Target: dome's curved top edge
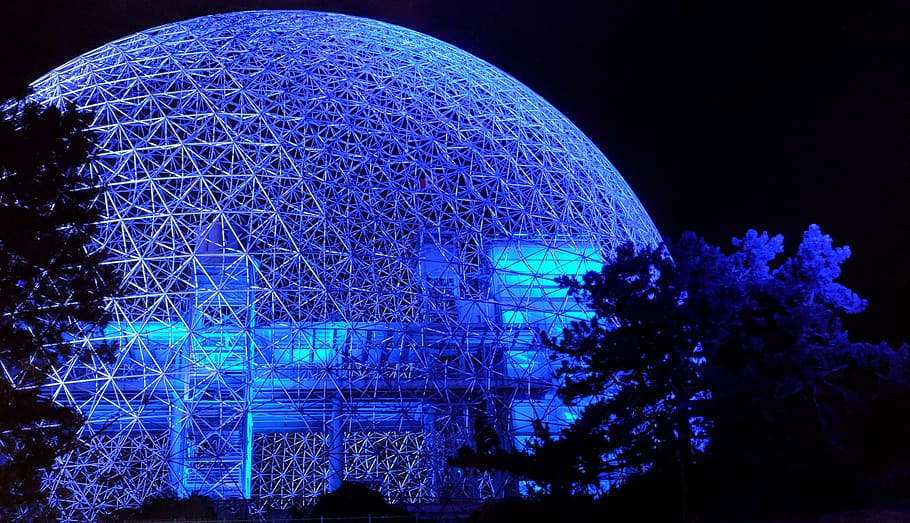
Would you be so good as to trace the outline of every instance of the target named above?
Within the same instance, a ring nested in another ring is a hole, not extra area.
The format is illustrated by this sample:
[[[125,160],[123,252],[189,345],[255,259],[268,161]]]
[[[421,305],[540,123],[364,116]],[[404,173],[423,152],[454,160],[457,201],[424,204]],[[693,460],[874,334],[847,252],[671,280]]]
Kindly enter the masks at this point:
[[[187,73],[182,69],[174,69],[174,57],[206,52],[231,75],[250,81],[256,72],[230,70],[224,40],[256,34],[249,55],[271,50],[267,44],[312,49],[315,56],[326,52],[317,39],[296,41],[294,35],[307,33],[330,34],[337,25],[336,37],[341,41],[332,52],[347,49],[361,63],[391,61],[388,49],[394,48],[396,63],[387,65],[398,75],[397,96],[412,97],[420,103],[420,123],[428,133],[436,125],[452,123],[435,113],[449,109],[467,120],[477,117],[473,110],[487,111],[468,123],[480,129],[470,137],[482,155],[496,154],[501,168],[512,169],[501,176],[521,184],[569,182],[563,189],[536,187],[542,197],[554,191],[582,191],[575,196],[607,206],[639,223],[632,228],[647,237],[660,238],[630,186],[600,149],[559,110],[513,76],[486,61],[438,38],[392,23],[359,16],[326,11],[289,9],[285,10],[243,10],[206,15],[159,25],[119,38],[72,59],[34,82],[44,99],[60,99],[78,90],[86,96],[110,96],[101,103],[120,109],[128,103],[125,95],[98,93],[119,82],[125,90],[130,82],[145,82],[135,71],[137,58],[177,77]],[[280,50],[260,56],[263,68],[283,69],[286,81],[296,81],[294,75],[301,72],[308,74],[310,62],[282,60]],[[465,103],[429,97],[419,98],[436,90],[443,81],[449,84],[435,95],[460,97]],[[434,129],[465,140],[466,129]],[[266,92],[251,89],[249,94],[256,102],[265,102]],[[484,136],[499,141],[496,151],[485,150]],[[217,84],[212,92],[221,97],[226,86]],[[527,169],[514,166],[521,162],[540,162]],[[302,92],[309,105],[318,94]],[[264,121],[272,117],[264,112],[256,116]],[[284,30],[296,26],[304,27],[297,33]],[[331,82],[345,81],[345,71]],[[257,23],[257,19],[274,20],[275,24]],[[362,33],[345,29],[350,27],[363,28]],[[157,97],[160,93],[130,95]],[[508,161],[504,154],[521,156]],[[474,160],[464,155],[465,166]],[[101,61],[107,69],[92,66]],[[389,137],[396,132],[388,126]],[[513,172],[524,178],[516,181]],[[261,82],[255,88],[269,87]]]

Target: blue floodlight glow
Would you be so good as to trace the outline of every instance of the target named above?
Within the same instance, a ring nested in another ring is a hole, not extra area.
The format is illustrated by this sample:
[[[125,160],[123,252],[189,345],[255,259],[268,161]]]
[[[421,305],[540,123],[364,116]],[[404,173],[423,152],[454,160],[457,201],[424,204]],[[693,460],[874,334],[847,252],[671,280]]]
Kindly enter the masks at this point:
[[[115,362],[70,363],[53,376],[46,392],[89,417],[82,435],[89,446],[65,457],[46,483],[54,501],[70,519],[83,519],[119,507],[136,506],[160,492],[252,499],[262,507],[308,502],[346,480],[369,483],[391,500],[413,503],[499,495],[491,478],[462,474],[445,464],[459,446],[472,441],[472,418],[481,415],[495,419],[506,440],[523,442],[534,417],[561,423],[570,417],[554,396],[553,364],[537,342],[540,329],[554,333],[585,312],[552,279],[595,269],[620,243],[655,244],[660,236],[634,194],[601,152],[563,115],[513,78],[477,58],[428,36],[381,22],[319,12],[265,11],[216,15],[165,25],[112,42],[72,60],[33,83],[34,98],[58,104],[68,100],[93,113],[100,148],[88,167],[107,185],[98,240],[123,279],[123,295],[108,302],[113,319],[103,336],[119,345]],[[102,340],[80,340],[86,348]]]

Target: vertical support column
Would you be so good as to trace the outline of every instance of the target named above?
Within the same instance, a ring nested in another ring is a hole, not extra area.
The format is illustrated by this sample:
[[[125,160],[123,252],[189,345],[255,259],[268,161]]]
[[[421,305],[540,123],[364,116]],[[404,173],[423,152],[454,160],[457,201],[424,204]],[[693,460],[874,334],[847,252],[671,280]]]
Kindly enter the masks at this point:
[[[243,415],[241,440],[241,492],[244,499],[250,499],[252,495],[253,428],[252,402],[254,373],[253,372],[255,348],[252,335],[256,325],[255,310],[252,292],[246,292],[246,306],[249,317],[244,328],[244,374]],[[255,263],[251,259],[245,264],[248,286],[255,278]]]
[[[334,395],[332,399],[331,410],[332,416],[329,428],[328,443],[329,465],[329,491],[333,491],[342,485],[344,477],[344,410],[344,405],[343,398],[340,393]]]
[[[185,498],[191,493],[187,487],[187,461],[189,457],[189,452],[187,440],[187,403],[192,401],[191,393],[189,389],[190,365],[189,356],[193,351],[191,334],[193,329],[194,308],[186,315],[191,320],[184,323],[187,327],[187,333],[183,343],[175,346],[178,353],[175,359],[180,366],[175,375],[180,377],[172,383],[172,399],[169,415],[170,421],[168,459],[168,466],[169,484],[179,498]]]
[[[424,446],[419,459],[430,467],[428,482],[432,491],[437,495],[443,494],[440,489],[445,487],[444,479],[447,475],[446,470],[448,466],[447,462],[448,456],[439,452],[440,449],[447,449],[445,437],[441,435],[436,426],[436,408],[428,403],[422,402],[418,405],[416,416],[421,425],[420,429],[424,436]]]
[[[253,419],[251,410],[248,404],[244,415],[244,419],[242,433],[242,451],[241,474],[241,493],[244,499],[250,499],[252,495],[251,481],[252,477],[253,431]]]
[[[224,216],[220,216],[200,233],[193,273],[195,285],[189,305],[190,338],[192,345],[186,345],[187,379],[188,388],[183,401],[199,420],[185,425],[183,438],[191,445],[200,445],[193,455],[186,457],[184,490],[228,498],[250,498],[252,488],[252,446],[253,440],[252,413],[254,348],[252,335],[255,325],[254,289],[257,263],[245,253],[237,230]]]
[[[240,467],[240,484],[241,496],[245,499],[250,499],[252,494],[252,486],[253,430],[253,421],[251,400],[252,392],[252,354],[253,350],[251,337],[249,329],[244,335],[244,345],[247,351],[244,356],[243,399],[240,441],[241,460]],[[248,328],[252,328],[252,307],[250,307],[251,320]]]
[[[177,409],[178,401],[171,408],[171,412],[169,416],[171,420],[171,427],[169,432],[168,467],[168,483],[178,497],[183,498],[189,495],[185,486],[186,470],[185,462],[187,453],[185,431],[181,413]]]

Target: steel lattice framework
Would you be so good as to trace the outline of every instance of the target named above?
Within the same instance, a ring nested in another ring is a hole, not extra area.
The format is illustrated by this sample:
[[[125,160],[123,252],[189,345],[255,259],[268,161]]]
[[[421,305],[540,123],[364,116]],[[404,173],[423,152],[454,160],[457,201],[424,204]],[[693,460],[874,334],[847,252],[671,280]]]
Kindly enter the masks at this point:
[[[105,217],[98,240],[125,281],[123,295],[108,302],[114,320],[98,338],[74,341],[88,346],[106,339],[119,345],[114,363],[69,364],[53,375],[47,393],[87,414],[86,450],[70,455],[47,483],[56,501],[72,519],[139,502],[166,489],[232,498],[257,498],[280,505],[316,497],[346,479],[371,483],[393,501],[418,502],[495,494],[495,480],[468,476],[446,466],[445,459],[471,438],[473,418],[485,415],[507,439],[520,445],[535,417],[557,422],[572,414],[553,399],[552,363],[537,342],[539,330],[554,332],[584,312],[553,283],[555,276],[594,270],[619,242],[656,243],[660,236],[633,193],[606,158],[564,116],[510,76],[471,55],[425,35],[381,22],[327,13],[264,11],[216,15],[162,26],[107,44],[58,68],[34,83],[35,98],[56,103],[68,100],[94,113],[100,152],[90,165],[108,187],[101,203]]]

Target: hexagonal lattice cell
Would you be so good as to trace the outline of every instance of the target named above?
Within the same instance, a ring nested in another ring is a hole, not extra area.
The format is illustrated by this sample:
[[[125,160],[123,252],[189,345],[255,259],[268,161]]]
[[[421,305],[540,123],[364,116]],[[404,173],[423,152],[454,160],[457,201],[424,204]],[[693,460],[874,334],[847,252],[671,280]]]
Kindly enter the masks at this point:
[[[57,104],[67,99],[92,112],[100,149],[89,167],[107,184],[99,241],[124,280],[124,294],[108,303],[113,317],[103,336],[119,345],[115,363],[71,364],[56,374],[48,392],[87,413],[89,450],[69,456],[48,483],[66,514],[87,514],[135,503],[165,488],[229,498],[262,498],[286,506],[294,497],[310,499],[346,479],[371,483],[393,500],[416,502],[496,494],[496,484],[448,469],[445,459],[470,438],[475,417],[488,417],[506,440],[521,444],[534,417],[557,422],[572,414],[553,399],[552,363],[537,341],[540,330],[554,332],[584,312],[552,279],[593,269],[621,242],[656,243],[660,237],[636,197],[606,158],[560,113],[514,79],[477,58],[433,38],[381,22],[327,13],[262,11],[217,15],[162,26],[115,41],[74,59],[33,83],[35,98]]]

